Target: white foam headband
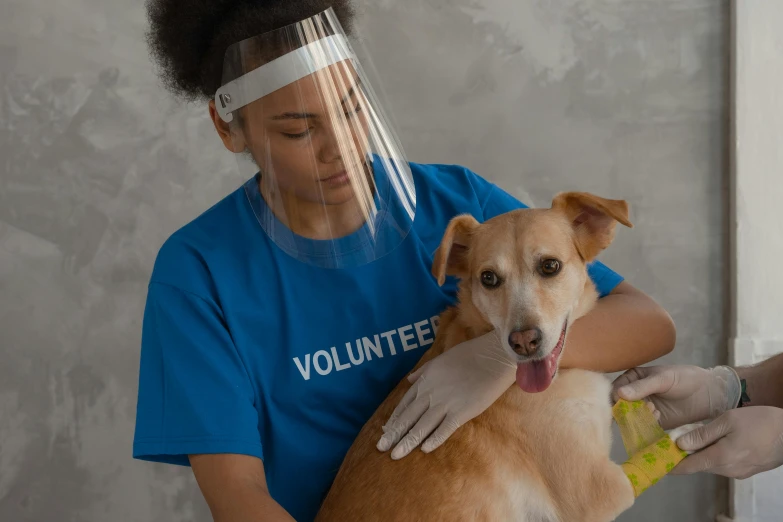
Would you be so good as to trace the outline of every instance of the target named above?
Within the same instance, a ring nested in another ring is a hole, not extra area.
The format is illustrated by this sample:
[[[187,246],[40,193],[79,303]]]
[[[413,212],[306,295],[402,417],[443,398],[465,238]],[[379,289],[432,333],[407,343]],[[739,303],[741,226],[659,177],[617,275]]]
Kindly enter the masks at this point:
[[[220,87],[215,94],[215,105],[220,116],[226,123],[233,120],[233,112],[281,88],[322,69],[344,60],[355,58],[343,36],[337,34],[328,36],[296,49],[249,72]]]

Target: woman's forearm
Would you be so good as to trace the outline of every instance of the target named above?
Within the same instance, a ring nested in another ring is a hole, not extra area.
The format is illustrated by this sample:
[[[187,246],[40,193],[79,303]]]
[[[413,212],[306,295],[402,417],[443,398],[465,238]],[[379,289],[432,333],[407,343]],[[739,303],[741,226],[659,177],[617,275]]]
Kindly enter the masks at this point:
[[[675,345],[676,335],[674,323],[668,313],[650,297],[624,281],[609,295],[599,300],[593,309],[588,314],[573,323],[560,366],[566,368],[579,368],[607,373],[621,371],[648,363],[672,351]]]
[[[279,504],[269,494],[262,460],[255,457],[236,454],[203,454],[189,456],[191,467],[199,487],[206,501],[215,522],[295,522],[294,518]]]

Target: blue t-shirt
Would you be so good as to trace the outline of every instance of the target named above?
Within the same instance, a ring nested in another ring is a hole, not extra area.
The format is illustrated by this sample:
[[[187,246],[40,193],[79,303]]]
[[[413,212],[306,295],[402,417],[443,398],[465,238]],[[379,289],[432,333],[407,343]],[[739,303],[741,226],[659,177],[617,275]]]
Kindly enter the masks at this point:
[[[322,268],[293,259],[272,242],[257,221],[257,212],[264,204],[254,178],[173,235],[161,246],[149,285],[143,324],[137,417],[133,457],[188,466],[188,454],[231,453],[250,455],[263,459],[269,490],[273,498],[299,522],[313,519],[350,445],[369,417],[433,342],[438,314],[455,302],[457,283],[452,277],[440,288],[431,274],[432,257],[452,216],[470,212],[479,222],[525,205],[464,167],[411,164],[417,195],[417,209],[413,229],[393,252],[371,263],[348,269]],[[602,296],[611,292],[623,278],[598,261],[588,269]]]

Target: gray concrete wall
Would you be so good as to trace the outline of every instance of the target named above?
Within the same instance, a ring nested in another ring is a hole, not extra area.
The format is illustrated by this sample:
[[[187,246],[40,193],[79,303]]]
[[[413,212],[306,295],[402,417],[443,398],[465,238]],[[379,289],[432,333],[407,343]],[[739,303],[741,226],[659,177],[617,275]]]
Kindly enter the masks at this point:
[[[4,521],[207,521],[208,511],[188,470],[131,461],[140,326],[147,281],[156,250],[168,235],[241,182],[231,172],[233,159],[224,154],[202,107],[177,104],[158,86],[143,40],[145,21],[141,2],[88,0],[2,0],[0,22],[0,519]],[[678,347],[668,360],[710,365],[723,361],[724,257],[724,186],[727,102],[728,6],[722,0],[637,1],[597,0],[365,0],[360,25],[373,52],[407,152],[413,160],[465,164],[531,204],[546,205],[556,191],[578,189],[630,200],[636,229],[622,232],[604,260],[669,308],[679,326]],[[725,487],[713,478],[671,476],[642,497],[622,521],[709,521],[725,500]],[[619,443],[614,456],[624,457]]]

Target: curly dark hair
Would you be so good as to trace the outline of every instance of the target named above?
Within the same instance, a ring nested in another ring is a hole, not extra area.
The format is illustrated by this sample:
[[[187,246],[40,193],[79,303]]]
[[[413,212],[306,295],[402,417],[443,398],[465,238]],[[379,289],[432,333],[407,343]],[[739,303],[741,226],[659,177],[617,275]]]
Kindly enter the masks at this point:
[[[146,6],[150,25],[147,40],[152,57],[158,67],[160,76],[167,88],[175,94],[189,100],[212,99],[222,80],[224,56],[228,47],[237,42],[296,22],[315,15],[332,7],[345,31],[350,32],[354,14],[350,0],[147,0]]]

